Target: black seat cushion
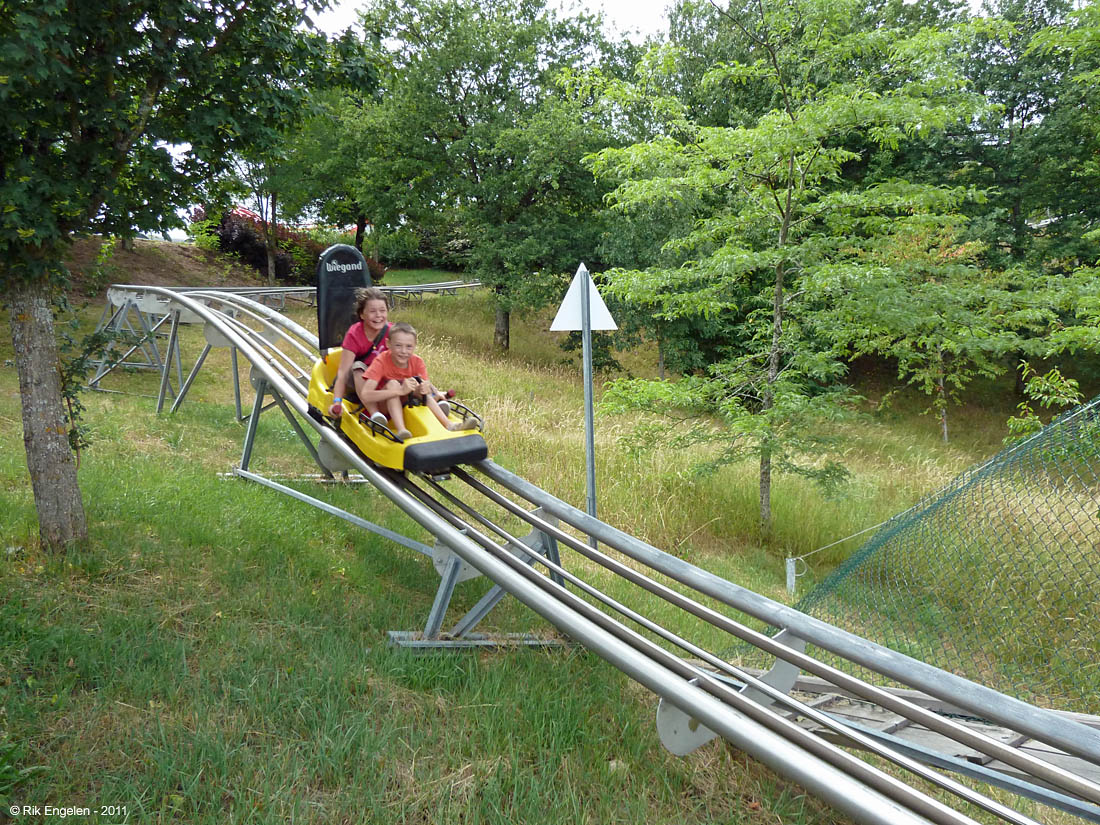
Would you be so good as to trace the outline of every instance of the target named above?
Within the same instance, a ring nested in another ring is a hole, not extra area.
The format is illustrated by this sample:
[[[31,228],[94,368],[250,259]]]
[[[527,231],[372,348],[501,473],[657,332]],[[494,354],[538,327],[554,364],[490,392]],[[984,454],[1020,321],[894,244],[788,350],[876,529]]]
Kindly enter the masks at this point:
[[[408,445],[404,452],[404,469],[409,471],[434,472],[447,469],[457,464],[473,463],[488,458],[488,449],[483,437],[477,433],[456,438],[450,438]]]

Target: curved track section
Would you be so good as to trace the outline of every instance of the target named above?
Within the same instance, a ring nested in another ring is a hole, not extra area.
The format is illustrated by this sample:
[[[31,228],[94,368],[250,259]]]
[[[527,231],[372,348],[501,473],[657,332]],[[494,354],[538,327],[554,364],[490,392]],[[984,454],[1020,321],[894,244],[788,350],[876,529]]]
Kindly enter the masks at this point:
[[[1046,743],[1090,765],[1100,765],[1100,732],[925,665],[799,613],[661,551],[583,513],[488,460],[453,472],[465,495],[456,495],[434,478],[381,469],[366,461],[336,428],[307,408],[306,391],[317,342],[312,332],[248,296],[214,291],[144,288],[168,303],[172,317],[170,351],[181,321],[205,324],[206,349],[175,399],[177,408],[210,346],[231,346],[252,364],[254,383],[264,382],[301,436],[311,431],[329,455],[335,455],[468,565],[545,618],[561,631],[654,692],[697,731],[722,737],[860,823],[891,825],[932,822],[953,825],[975,822],[966,812],[981,809],[1004,821],[1024,825],[1035,820],[940,772],[885,742],[787,695],[796,674],[805,670],[987,756],[984,761],[1007,765],[1027,780],[1002,781],[996,771],[951,764],[942,765],[1100,823],[1100,786],[1083,773],[1025,753],[805,655],[805,641]],[[583,576],[556,562],[557,553],[541,555],[500,525],[518,520],[582,557]],[[710,651],[728,649],[733,640],[746,641],[775,656],[779,665],[763,677],[737,668]],[[715,601],[784,631],[776,637],[767,636],[711,606]],[[887,774],[847,750],[856,747],[889,760],[899,769]],[[915,776],[942,789],[934,799],[893,774]],[[651,617],[668,614],[669,605],[677,612],[676,628],[691,626],[695,641]],[[834,732],[844,748],[806,730],[807,721]],[[593,548],[580,537],[592,536],[617,555]],[[599,588],[590,582],[599,571]]]

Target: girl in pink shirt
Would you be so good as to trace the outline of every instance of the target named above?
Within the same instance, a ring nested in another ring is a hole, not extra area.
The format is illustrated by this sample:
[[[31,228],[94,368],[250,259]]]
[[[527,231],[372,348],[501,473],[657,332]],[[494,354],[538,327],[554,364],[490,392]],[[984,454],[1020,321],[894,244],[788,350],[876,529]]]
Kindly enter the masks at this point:
[[[337,419],[343,412],[342,402],[351,376],[354,389],[369,413],[378,412],[378,403],[370,404],[362,398],[363,376],[367,368],[378,355],[387,349],[389,326],[388,321],[388,303],[383,292],[376,288],[364,288],[356,290],[356,315],[360,320],[350,327],[342,342],[342,354],[333,388],[335,398],[329,413]]]

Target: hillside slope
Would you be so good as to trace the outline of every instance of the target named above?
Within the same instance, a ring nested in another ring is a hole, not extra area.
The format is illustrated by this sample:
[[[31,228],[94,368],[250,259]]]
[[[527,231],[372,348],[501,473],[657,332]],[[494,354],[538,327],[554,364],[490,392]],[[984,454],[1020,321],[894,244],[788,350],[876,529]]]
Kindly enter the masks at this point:
[[[127,251],[117,244],[104,261],[96,263],[104,240],[100,236],[76,240],[66,261],[74,280],[74,293],[85,296],[94,296],[111,283],[119,283],[158,286],[262,286],[265,280],[253,269],[218,251],[203,249],[193,245],[152,240],[134,240],[134,251]]]

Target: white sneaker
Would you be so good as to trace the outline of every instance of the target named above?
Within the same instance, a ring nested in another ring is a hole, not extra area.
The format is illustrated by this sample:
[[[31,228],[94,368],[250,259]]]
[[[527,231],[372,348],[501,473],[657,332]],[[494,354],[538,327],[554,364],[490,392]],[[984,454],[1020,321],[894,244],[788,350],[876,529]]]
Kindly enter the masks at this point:
[[[388,420],[385,414],[379,411],[373,413],[370,417],[373,422],[382,426],[386,426]]]
[[[444,416],[449,416],[451,411],[451,406],[448,401],[439,401],[438,405]]]
[[[452,421],[448,423],[448,430],[453,431],[461,431],[472,430],[478,428],[479,424],[477,419],[471,416],[461,421]]]
[[[406,440],[412,437],[412,433],[406,429],[401,429],[395,434],[398,439],[402,441]]]

